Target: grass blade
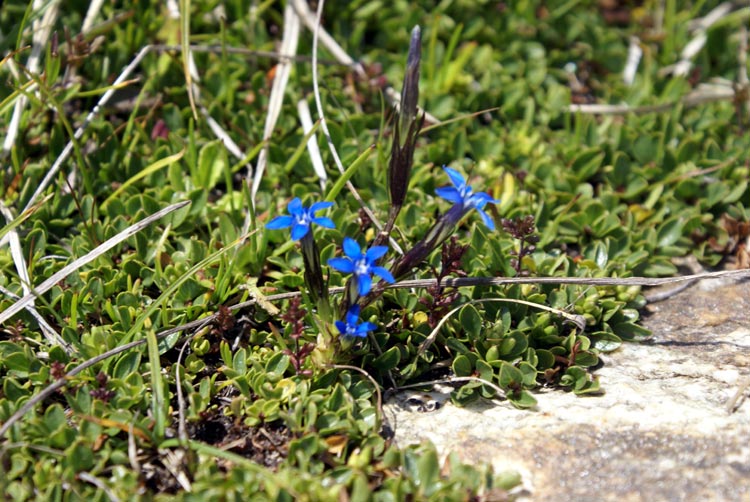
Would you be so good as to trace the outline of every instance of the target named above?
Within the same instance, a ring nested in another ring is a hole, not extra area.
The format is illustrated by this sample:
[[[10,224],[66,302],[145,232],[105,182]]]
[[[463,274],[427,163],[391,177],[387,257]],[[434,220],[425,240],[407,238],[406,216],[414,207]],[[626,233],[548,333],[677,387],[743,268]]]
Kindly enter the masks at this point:
[[[263,139],[268,140],[272,134],[281,112],[284,94],[291,73],[292,65],[289,59],[278,62],[269,98],[268,110],[263,133]],[[296,55],[300,32],[300,20],[289,3],[284,10],[284,30],[282,38],[281,53],[287,55]],[[258,160],[252,182],[251,195],[253,206],[266,166],[268,155],[268,146],[266,145],[261,152]]]
[[[184,149],[177,153],[159,160],[153,163],[145,168],[137,174],[126,181],[111,194],[102,204],[102,208],[104,208],[114,199],[118,196],[131,185],[150,174],[159,170],[176,162],[182,158],[186,150]]]
[[[325,201],[333,202],[345,185],[354,174],[364,163],[375,149],[374,145],[369,147],[346,169],[342,175],[331,188],[326,196]]]
[[[182,57],[183,71],[185,78],[189,101],[193,116],[197,121],[198,115],[195,100],[192,75],[190,67],[190,59],[191,55],[190,50],[190,0],[180,0],[180,15],[181,27],[180,31],[182,51],[181,53]]]

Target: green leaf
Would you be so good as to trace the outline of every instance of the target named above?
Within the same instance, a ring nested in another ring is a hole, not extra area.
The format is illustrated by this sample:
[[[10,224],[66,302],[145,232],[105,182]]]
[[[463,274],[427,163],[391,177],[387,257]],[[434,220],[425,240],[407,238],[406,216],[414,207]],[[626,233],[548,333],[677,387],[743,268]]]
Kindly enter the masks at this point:
[[[528,340],[527,335],[518,331],[514,331],[507,335],[500,343],[499,350],[501,358],[507,360],[513,360],[525,352],[528,347]]]
[[[452,366],[453,373],[457,376],[469,376],[473,373],[473,369],[470,359],[465,355],[458,355],[454,360]]]
[[[466,355],[473,353],[465,344],[453,337],[451,337],[446,340],[446,345],[453,351],[460,354]]]
[[[476,309],[473,305],[466,305],[461,311],[459,317],[459,321],[463,330],[475,339],[479,338],[482,328],[482,319]]]
[[[522,482],[522,478],[519,472],[511,471],[506,471],[495,475],[493,483],[495,487],[496,486],[508,491],[517,486]]]
[[[539,370],[543,370],[551,368],[555,365],[555,358],[553,353],[548,350],[542,349],[536,349],[535,353],[538,359],[537,368]]]
[[[731,204],[736,202],[740,200],[742,196],[746,193],[748,186],[748,180],[740,180],[731,190],[728,194],[725,195],[722,202],[725,204]]]
[[[14,403],[23,398],[27,397],[30,393],[28,389],[28,381],[26,385],[22,385],[15,379],[9,376],[5,376],[2,380],[2,387],[4,396],[12,403]]]
[[[537,383],[536,380],[538,372],[535,367],[527,362],[521,362],[518,367],[519,371],[522,375],[522,381],[523,385],[530,388],[535,387]]]
[[[672,245],[681,237],[684,224],[684,219],[680,216],[676,216],[667,220],[659,226],[657,233],[657,246],[664,247]]]
[[[194,182],[196,186],[206,191],[212,189],[221,179],[224,171],[229,167],[226,150],[221,142],[217,140],[206,144],[201,148],[198,157],[198,161],[197,170],[194,174]]]
[[[560,384],[565,387],[571,387],[574,389],[582,389],[588,382],[588,375],[585,369],[577,366],[571,366],[566,370],[565,374],[561,377]]]
[[[48,432],[53,432],[65,425],[66,421],[64,412],[59,404],[53,404],[47,408],[44,414],[44,424]]]
[[[67,400],[70,406],[76,413],[85,414],[90,414],[92,402],[91,390],[86,385],[77,391],[74,397],[69,395],[67,396]]]
[[[233,360],[230,346],[226,341],[222,340],[219,345],[220,353],[222,360],[224,365],[231,368],[233,365]]]
[[[532,394],[525,390],[522,390],[518,392],[508,396],[509,401],[515,406],[522,409],[526,409],[530,408],[535,407],[538,403]]]
[[[523,382],[523,374],[520,370],[509,363],[503,361],[500,367],[498,379],[499,385],[504,389],[508,389]]]
[[[232,362],[232,367],[237,373],[242,374],[247,373],[247,354],[245,348],[240,348],[234,355]]]
[[[637,161],[642,164],[646,164],[650,162],[654,162],[658,160],[658,142],[651,137],[645,134],[643,134],[638,136],[633,147],[633,153]]]
[[[388,371],[396,368],[400,361],[401,357],[401,352],[398,346],[394,346],[389,349],[373,361],[373,365],[381,371]]]
[[[141,361],[141,354],[138,352],[127,352],[119,359],[115,365],[112,375],[114,378],[124,380],[131,374],[137,372]]]
[[[451,392],[451,398],[454,403],[460,406],[464,406],[477,400],[480,396],[477,390],[480,388],[481,384],[476,382],[471,382],[471,383],[464,385],[458,389]]]
[[[422,487],[426,496],[430,496],[437,486],[438,484],[440,468],[436,451],[433,449],[429,449],[422,454],[417,462],[417,471],[419,476],[416,481],[418,485]]]
[[[571,165],[571,171],[576,174],[577,179],[581,181],[587,180],[597,172],[605,155],[600,148],[596,147],[584,151],[578,155]]]
[[[489,381],[493,381],[494,373],[494,369],[486,362],[480,359],[481,360],[477,360],[475,366],[480,378]]]
[[[602,392],[598,379],[594,379],[587,382],[583,387],[574,389],[573,393],[577,395],[596,394],[601,394]]]
[[[19,376],[27,376],[29,370],[31,366],[31,361],[28,356],[28,355],[21,351],[11,353],[4,356],[2,363],[7,369],[14,372]]]
[[[315,426],[321,433],[330,434],[346,426],[345,422],[339,418],[338,414],[331,412],[327,412],[320,415],[316,421]]]
[[[597,331],[589,334],[589,337],[592,341],[592,347],[601,352],[611,352],[619,348],[622,344],[620,337],[613,333],[602,331]]]
[[[599,360],[597,355],[589,351],[581,351],[576,353],[575,364],[580,366],[587,367],[595,366]]]
[[[624,322],[626,323],[613,324],[611,327],[615,335],[617,335],[620,339],[637,342],[645,341],[653,335],[649,330],[631,322]]]
[[[282,378],[287,369],[289,368],[290,362],[289,356],[281,352],[277,352],[269,359],[265,366],[266,374],[273,381]]]
[[[95,462],[94,454],[92,451],[90,446],[83,443],[82,441],[78,440],[66,449],[66,459],[69,461],[75,472],[88,471],[94,466]]]
[[[653,258],[651,263],[645,266],[643,270],[643,275],[651,277],[660,277],[673,275],[677,273],[677,268],[668,259]]]

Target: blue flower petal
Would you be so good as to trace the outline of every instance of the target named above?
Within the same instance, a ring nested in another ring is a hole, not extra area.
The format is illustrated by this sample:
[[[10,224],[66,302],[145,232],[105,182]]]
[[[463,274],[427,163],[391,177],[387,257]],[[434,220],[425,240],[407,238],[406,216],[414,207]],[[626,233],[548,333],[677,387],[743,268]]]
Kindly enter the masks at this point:
[[[473,207],[479,207],[479,208],[483,207],[487,203],[491,203],[496,204],[500,202],[500,200],[497,200],[491,197],[488,193],[484,192],[479,192],[473,194],[468,198],[472,200]]]
[[[395,280],[391,273],[386,269],[382,267],[377,266],[372,268],[372,272],[380,277],[388,283],[393,284]]]
[[[361,309],[360,305],[356,304],[350,307],[347,312],[346,316],[346,320],[347,324],[352,325],[356,324],[359,319],[360,309]]]
[[[274,218],[266,224],[265,228],[273,230],[278,229],[286,228],[292,225],[294,218],[291,216],[285,215],[283,216],[278,216]]]
[[[338,320],[334,322],[336,327],[342,335],[346,335],[347,333],[347,324],[342,321]]]
[[[351,259],[347,258],[332,258],[327,261],[329,266],[341,272],[346,273],[352,273],[355,267],[354,263]]]
[[[362,255],[360,247],[356,241],[348,237],[345,237],[343,243],[343,250],[345,255],[353,259],[361,258]]]
[[[343,243],[343,249],[345,258],[329,259],[328,263],[337,270],[347,273],[352,273],[356,282],[358,296],[363,296],[371,292],[373,279],[372,274],[374,273],[390,282],[394,282],[391,274],[384,268],[375,266],[375,262],[380,258],[386,254],[388,250],[387,246],[375,246],[369,249],[363,254],[360,246],[355,240],[345,236]]]
[[[335,321],[335,325],[339,331],[343,336],[358,337],[365,337],[369,331],[377,330],[377,325],[369,322],[364,322],[358,325],[360,310],[360,306],[356,304],[349,308],[345,316],[345,321]]]
[[[451,202],[456,203],[463,203],[463,197],[457,189],[453,187],[442,187],[435,190],[437,195]]]
[[[501,202],[502,201],[498,199],[494,199],[489,193],[484,192],[480,192],[476,194],[474,194],[481,197],[487,202],[496,204]]]
[[[332,202],[321,202],[315,203],[309,208],[305,208],[299,198],[296,197],[289,202],[287,208],[289,215],[280,216],[273,219],[265,226],[269,229],[279,229],[291,226],[292,228],[291,235],[293,240],[299,240],[305,236],[310,232],[312,223],[329,228],[335,228],[333,221],[326,217],[315,217],[314,212],[331,206]]]
[[[363,296],[369,293],[371,289],[372,283],[372,278],[367,274],[363,275],[357,275],[358,295]]]
[[[495,229],[494,223],[488,214],[483,211],[484,206],[488,203],[498,204],[501,201],[495,200],[491,195],[485,192],[472,193],[472,186],[467,185],[465,180],[458,171],[444,166],[445,172],[449,177],[454,187],[443,187],[436,189],[436,194],[455,204],[444,216],[447,220],[455,224],[471,210],[476,209],[480,214],[484,223],[491,231]]]
[[[292,227],[291,236],[294,241],[299,240],[305,236],[310,230],[310,226],[309,223],[295,223]]]
[[[466,182],[462,175],[456,170],[448,167],[444,167],[445,172],[449,177],[454,186],[460,191],[466,186]]]
[[[294,216],[300,217],[304,214],[304,209],[301,200],[297,197],[296,197],[290,201],[287,208],[290,214]]]
[[[310,208],[309,210],[311,214],[323,209],[333,206],[333,202],[322,201],[322,202],[313,203]]]
[[[494,222],[492,219],[484,210],[477,208],[477,210],[480,214],[484,223],[487,227],[489,230],[494,231],[495,227]]]
[[[386,254],[388,250],[388,246],[374,246],[367,250],[366,255],[366,259],[369,264],[377,260]]]
[[[474,194],[466,199],[464,203],[467,211],[474,209],[481,210],[485,206],[487,201],[482,198],[474,196],[479,194]]]
[[[358,326],[356,330],[355,335],[362,337],[365,337],[369,331],[377,330],[377,326],[373,323],[369,322],[363,322]]]
[[[335,224],[334,223],[330,218],[324,217],[316,217],[311,220],[311,221],[316,224],[323,227],[328,228],[335,228]]]

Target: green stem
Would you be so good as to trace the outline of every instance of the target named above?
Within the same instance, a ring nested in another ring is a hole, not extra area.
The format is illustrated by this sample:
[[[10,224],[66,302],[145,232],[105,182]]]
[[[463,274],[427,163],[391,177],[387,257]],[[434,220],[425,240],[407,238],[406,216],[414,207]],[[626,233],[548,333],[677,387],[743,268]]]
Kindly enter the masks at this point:
[[[320,254],[311,231],[310,230],[301,240],[303,258],[305,267],[304,274],[304,279],[310,295],[312,302],[317,309],[318,316],[324,324],[330,324],[332,321],[331,316],[332,314],[329,301],[327,284],[323,276],[320,260]]]

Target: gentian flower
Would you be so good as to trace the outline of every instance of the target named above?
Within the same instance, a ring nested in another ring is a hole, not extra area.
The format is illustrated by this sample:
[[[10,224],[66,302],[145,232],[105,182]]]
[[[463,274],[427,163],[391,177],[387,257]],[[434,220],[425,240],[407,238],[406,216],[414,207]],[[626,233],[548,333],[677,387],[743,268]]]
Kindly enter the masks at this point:
[[[328,260],[329,266],[341,272],[348,273],[352,273],[357,282],[358,294],[363,296],[370,292],[372,284],[372,273],[378,276],[389,283],[393,283],[395,280],[389,271],[382,267],[375,265],[375,262],[385,254],[388,248],[385,246],[375,246],[362,253],[361,249],[357,242],[346,236],[343,242],[343,250],[346,257],[338,258],[332,258]]]
[[[370,322],[364,322],[358,325],[360,310],[360,306],[355,304],[349,308],[345,317],[345,322],[338,320],[334,322],[341,335],[351,337],[365,337],[369,331],[377,329],[377,325]]]
[[[300,240],[310,231],[310,227],[312,223],[328,228],[336,228],[333,222],[330,218],[324,217],[316,217],[315,213],[321,210],[332,206],[333,202],[321,202],[313,203],[309,208],[305,208],[299,198],[297,196],[289,202],[287,209],[290,215],[277,216],[266,225],[266,229],[279,229],[286,228],[291,226],[291,236],[293,240]]]
[[[487,203],[498,203],[499,201],[492,198],[489,194],[484,192],[474,193],[459,172],[451,168],[443,167],[454,186],[436,188],[436,194],[455,204],[447,212],[443,214],[420,241],[415,245],[391,267],[392,275],[399,278],[409,272],[443,244],[455,230],[460,220],[471,210],[476,209],[480,214],[484,223],[490,230],[494,230],[495,226],[491,218],[483,209]]]
[[[494,230],[495,226],[493,221],[490,217],[483,209],[486,203],[499,203],[500,201],[494,199],[487,193],[483,192],[473,193],[471,186],[467,185],[466,182],[459,172],[449,167],[443,167],[454,187],[444,187],[436,189],[436,194],[455,204],[459,208],[460,216],[464,215],[475,208],[480,214],[484,223],[490,230]]]
[[[316,212],[332,206],[333,202],[320,202],[314,203],[306,209],[299,198],[295,197],[288,204],[289,215],[278,216],[266,224],[266,228],[273,230],[291,227],[291,239],[301,241],[301,247],[304,264],[304,280],[312,300],[317,307],[319,315],[330,322],[330,306],[329,302],[327,284],[324,278],[320,261],[320,254],[310,229],[312,223],[328,228],[335,228],[333,221],[326,217],[315,217]]]

